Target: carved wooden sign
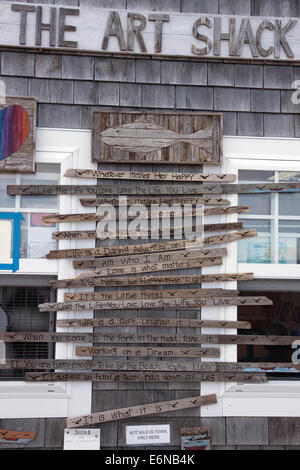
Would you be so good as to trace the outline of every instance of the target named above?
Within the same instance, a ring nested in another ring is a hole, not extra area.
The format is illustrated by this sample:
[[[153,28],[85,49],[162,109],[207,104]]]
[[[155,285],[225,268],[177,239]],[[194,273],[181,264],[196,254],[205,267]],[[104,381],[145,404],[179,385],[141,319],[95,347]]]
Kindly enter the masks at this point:
[[[216,395],[207,395],[205,396],[193,397],[164,402],[147,404],[100,412],[89,415],[73,418],[67,418],[67,427],[71,428],[100,423],[140,416],[143,416],[151,414],[156,414],[169,411],[176,411],[181,409],[185,409],[208,405],[217,403]]]
[[[159,244],[146,244],[117,246],[93,248],[79,249],[55,250],[50,251],[46,256],[49,259],[74,258],[90,258],[102,256],[118,256],[124,254],[149,252],[153,253],[168,250],[172,251],[173,247],[180,250],[182,248],[191,247],[190,243],[186,241],[175,241],[171,243],[167,242],[163,242]],[[208,246],[232,242],[242,239],[258,236],[257,235],[256,229],[237,232],[232,232],[228,234],[207,237],[203,239],[203,245]]]
[[[286,183],[228,184],[213,183],[183,184],[162,184],[154,183],[154,184],[138,182],[130,186],[116,181],[114,184],[84,185],[7,185],[7,193],[10,195],[17,195],[26,196],[37,195],[41,196],[54,195],[146,195],[191,195],[195,196],[211,194],[215,195],[228,194],[242,194],[279,193],[300,192],[300,182]]]
[[[73,267],[76,269],[93,269],[123,266],[133,266],[150,263],[171,263],[175,261],[179,262],[183,261],[207,258],[214,258],[224,256],[228,253],[226,248],[205,249],[192,249],[160,252],[158,253],[147,253],[141,254],[120,256],[95,258],[96,259],[78,260],[73,261]]]
[[[133,266],[121,266],[100,268],[94,271],[88,271],[78,276],[82,278],[87,277],[97,277],[116,276],[128,274],[132,274],[147,273],[165,271],[186,269],[199,268],[206,266],[216,266],[222,264],[222,257],[204,257],[196,259],[188,260],[184,260],[180,261],[176,260],[171,262],[151,263],[141,264]]]
[[[151,219],[164,219],[166,211],[170,216],[170,218],[182,219],[183,211],[181,207],[178,207],[176,211],[170,208],[166,209],[160,209],[152,208],[149,212],[143,213],[140,210],[136,210],[134,214],[129,214],[127,209],[123,212],[120,210],[113,214],[104,209],[99,213],[85,213],[71,214],[47,215],[42,217],[42,220],[47,223],[58,223],[62,222],[66,223],[75,222],[98,222],[103,220],[107,221],[112,220],[132,220],[137,218],[142,219],[148,219],[151,213]],[[202,208],[190,209],[184,209],[184,215],[194,217],[203,215],[207,216],[212,215],[219,215],[237,214],[249,211],[249,206],[233,206],[224,208],[218,207],[205,209],[202,212]]]
[[[205,162],[212,164],[220,164],[222,157],[222,115],[215,113],[185,113],[125,112],[101,111],[94,111],[92,118],[92,161],[121,163],[123,162],[175,164],[201,164]]]
[[[149,298],[152,299],[175,298],[177,297],[181,298],[185,297],[190,298],[197,297],[234,296],[239,294],[239,291],[219,288],[215,288],[201,289],[198,288],[194,289],[175,289],[153,290],[131,290],[119,291],[121,290],[84,293],[86,292],[70,293],[64,293],[64,302],[83,301],[115,300],[125,300]]]
[[[136,326],[147,327],[192,328],[228,328],[247,329],[251,329],[251,325],[250,322],[244,321],[211,320],[186,319],[184,318],[132,318],[128,317],[122,318],[117,318],[113,317],[111,318],[75,319],[57,320],[57,326],[66,328],[87,327],[125,327]]]
[[[29,372],[25,373],[25,381],[32,382],[76,381],[107,382],[137,382],[150,383],[165,382],[169,383],[180,382],[188,383],[203,382],[233,382],[256,383],[267,382],[266,376],[261,373],[243,373],[229,372],[225,373],[203,372],[200,373],[194,372],[187,373],[181,372],[121,372],[99,371],[101,372],[61,372],[57,373],[37,372]]]
[[[36,105],[36,101],[34,98],[20,97],[5,97],[6,104],[0,104],[0,173],[33,173],[35,169],[34,153],[35,147]]]
[[[270,363],[240,362],[205,362],[197,360],[194,361],[190,354],[188,359],[177,357],[176,361],[166,360],[155,360],[155,356],[153,353],[150,360],[147,358],[146,360],[140,359],[138,354],[133,354],[134,358],[130,360],[114,359],[72,359],[68,360],[60,359],[6,359],[5,364],[0,362],[0,370],[5,370],[9,369],[16,370],[48,370],[55,369],[79,371],[95,370],[108,371],[139,371],[184,372],[192,371],[197,372],[246,372],[250,370],[257,372],[289,372],[293,373],[299,371],[299,365],[290,363]],[[86,348],[80,346],[78,353]],[[124,354],[119,354],[125,356],[126,348],[123,349]],[[130,347],[128,357],[133,349]],[[191,349],[199,351],[199,348],[191,348]],[[82,354],[77,354],[88,356],[88,353]],[[96,348],[97,353],[100,348]],[[135,348],[137,352],[140,348]],[[206,350],[212,351],[212,348]],[[167,357],[166,353],[163,357]],[[169,349],[165,348],[166,352]]]
[[[82,230],[80,231],[65,231],[53,232],[52,237],[54,239],[66,240],[69,239],[93,239],[98,238],[97,230]],[[203,227],[204,232],[213,232],[237,230],[243,228],[243,222],[229,222],[231,223],[211,224],[204,224]],[[116,237],[119,237],[119,232],[116,230]],[[172,229],[170,229],[170,233],[173,233]],[[149,234],[151,233],[149,230]]]
[[[270,17],[255,17],[247,15],[242,16],[199,13],[160,12],[159,7],[165,5],[161,1],[156,11],[116,9],[101,8],[102,3],[92,10],[85,2],[78,8],[48,5],[23,4],[19,2],[14,3],[4,1],[2,5],[0,44],[4,46],[25,46],[38,49],[44,48],[61,49],[96,54],[101,52],[120,55],[161,56],[212,59],[218,58],[236,60],[241,58],[245,60],[280,60],[284,61],[299,60],[299,23],[297,19]],[[41,21],[45,18],[51,18],[50,24]],[[76,3],[64,2],[75,7]],[[47,30],[49,34],[42,34],[42,30]],[[167,5],[164,10],[168,11]]]
[[[228,306],[259,305],[271,305],[273,304],[271,300],[263,296],[250,297],[229,297],[202,297],[199,295],[198,297],[188,298],[147,299],[127,300],[122,300],[79,302],[68,302],[48,303],[40,304],[38,309],[42,312],[65,311],[109,310],[148,309],[184,309],[197,308],[203,306]]]
[[[68,169],[64,175],[65,177],[80,178],[103,179],[131,180],[154,181],[169,181],[182,182],[180,181],[191,182],[195,181],[200,182],[210,181],[208,182],[234,182],[236,179],[236,175],[232,174],[216,174],[190,173],[182,172],[184,173],[168,172],[167,173],[161,172],[133,171],[94,170],[73,169]]]
[[[77,356],[120,357],[125,357],[138,358],[143,357],[152,358],[199,358],[203,357],[208,358],[220,358],[220,349],[210,347],[206,348],[200,347],[158,347],[154,346],[144,347],[135,347],[129,346],[125,347],[113,346],[99,346],[95,346],[91,347],[87,346],[77,346],[75,349]]]
[[[201,283],[238,281],[249,280],[253,280],[253,273],[229,273],[227,274],[203,274],[185,275],[155,276],[151,275],[147,276],[125,277],[127,276],[116,278],[105,278],[93,277],[65,279],[50,281],[52,288],[56,289],[60,288],[79,287],[114,287],[137,286],[149,286],[172,285],[195,285]]]
[[[220,205],[228,206],[231,203],[228,200],[216,197],[179,197],[170,196],[172,197],[164,196],[149,196],[145,195],[141,197],[127,197],[126,201],[128,205],[138,204],[142,204],[148,206],[155,204],[166,204],[170,205],[177,204],[201,204],[209,206]],[[97,207],[103,204],[110,204],[114,206],[119,206],[120,201],[118,197],[101,197],[97,198],[81,198],[80,201],[83,207]]]
[[[295,340],[299,340],[298,336],[244,335],[208,334],[153,334],[147,333],[143,334],[109,333],[54,333],[32,332],[6,332],[0,334],[0,340],[4,342],[20,342],[29,343],[34,342],[41,343],[45,342],[52,343],[83,343],[90,342],[107,344],[111,343],[136,344],[140,343],[159,344],[186,344],[191,345],[208,344],[212,345],[225,344],[239,344],[250,345],[252,344],[274,346],[291,346]],[[87,355],[95,355],[90,352]],[[87,348],[86,351],[91,351]]]

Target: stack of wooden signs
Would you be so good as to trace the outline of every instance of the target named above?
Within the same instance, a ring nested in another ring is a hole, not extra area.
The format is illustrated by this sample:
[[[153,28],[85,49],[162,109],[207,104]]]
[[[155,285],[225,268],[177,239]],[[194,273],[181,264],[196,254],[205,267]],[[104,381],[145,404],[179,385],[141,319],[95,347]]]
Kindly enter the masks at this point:
[[[242,193],[263,193],[277,191],[299,191],[300,183],[260,184],[234,185],[235,175],[198,172],[201,164],[220,165],[222,153],[222,116],[218,114],[188,114],[121,112],[94,112],[92,123],[93,137],[92,148],[93,160],[99,162],[98,170],[71,169],[66,172],[66,177],[97,179],[97,185],[32,185],[8,186],[8,194],[26,196],[73,195],[94,197],[80,199],[83,207],[95,208],[95,213],[63,214],[43,217],[46,222],[100,222],[113,220],[113,213],[101,209],[108,204],[116,209],[117,227],[114,240],[109,245],[102,242],[98,230],[57,231],[53,236],[58,240],[91,239],[96,247],[50,251],[47,257],[51,259],[69,259],[75,269],[84,271],[72,279],[60,279],[51,283],[54,288],[72,289],[64,296],[64,302],[38,305],[41,312],[72,311],[75,317],[57,321],[57,327],[72,328],[72,332],[52,333],[35,333],[9,332],[0,334],[0,340],[23,342],[67,342],[78,343],[75,350],[79,360],[8,360],[5,367],[16,367],[39,371],[24,374],[27,381],[160,382],[191,382],[213,381],[236,382],[263,382],[267,380],[263,370],[263,364],[212,362],[220,356],[219,344],[252,345],[290,345],[296,337],[241,334],[201,334],[200,328],[251,329],[250,322],[221,320],[212,318],[208,320],[201,319],[201,307],[254,305],[272,305],[271,299],[260,296],[239,297],[239,291],[219,288],[202,288],[200,284],[253,279],[252,273],[201,274],[201,267],[221,265],[227,253],[226,244],[256,236],[256,230],[243,230],[242,223],[205,223],[211,215],[238,214],[249,210],[248,206],[231,206],[223,195]],[[171,401],[102,412],[67,420],[68,427],[72,427],[216,403],[216,395],[192,397]],[[181,207],[189,205],[192,228],[199,206],[204,207],[204,237],[194,239],[176,238],[176,221],[182,218]],[[121,221],[123,228],[138,218],[142,238],[136,240],[129,238],[122,245],[120,234]],[[166,239],[161,225],[165,220],[159,205],[172,206],[171,239]],[[157,240],[150,242],[149,227],[142,224],[151,205],[151,222],[156,222]],[[139,211],[134,210],[123,215],[119,197],[127,196],[127,206],[138,204]],[[176,171],[153,172],[153,165],[177,165]],[[92,319],[80,318],[80,312],[92,310],[96,313]],[[80,328],[98,328],[94,333],[80,332]],[[79,292],[82,287],[94,287],[94,292]],[[43,370],[60,369],[66,372],[41,373]],[[259,372],[247,372],[247,368],[256,368]],[[190,173],[181,169],[190,164]],[[284,364],[286,368],[293,369],[293,364]],[[209,362],[201,362],[201,358],[210,358]],[[106,327],[115,327],[107,334]],[[91,355],[93,359],[81,359]],[[276,367],[275,363],[265,367]]]

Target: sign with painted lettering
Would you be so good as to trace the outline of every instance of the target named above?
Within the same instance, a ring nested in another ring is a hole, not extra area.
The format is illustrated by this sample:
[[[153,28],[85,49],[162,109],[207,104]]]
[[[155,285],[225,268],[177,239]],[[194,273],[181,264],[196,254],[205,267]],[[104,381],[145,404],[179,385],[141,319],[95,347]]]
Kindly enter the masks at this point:
[[[100,429],[64,429],[64,450],[100,450]]]
[[[298,19],[284,18],[214,15],[203,13],[175,13],[141,12],[82,7],[78,8],[70,8],[62,6],[46,6],[32,5],[25,3],[1,2],[0,45],[71,49],[81,51],[140,54],[209,58],[229,58],[283,60],[300,60],[300,23]]]
[[[170,425],[168,424],[166,425],[148,425],[130,426],[126,426],[126,445],[145,445],[170,444]]]

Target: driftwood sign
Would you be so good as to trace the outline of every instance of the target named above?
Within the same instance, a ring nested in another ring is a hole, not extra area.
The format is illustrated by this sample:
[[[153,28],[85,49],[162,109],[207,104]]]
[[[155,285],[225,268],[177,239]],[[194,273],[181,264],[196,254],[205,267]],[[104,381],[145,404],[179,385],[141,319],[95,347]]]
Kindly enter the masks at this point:
[[[145,195],[140,197],[126,197],[127,206],[128,205],[140,204],[144,205],[149,206],[153,204],[169,204],[167,205],[179,204],[183,205],[184,204],[202,204],[208,206],[216,206],[214,205],[227,206],[231,204],[228,200],[216,197],[192,197],[160,196],[149,196]],[[83,207],[97,207],[104,204],[110,204],[114,206],[120,206],[120,199],[117,197],[100,197],[98,198],[93,198],[87,199],[81,198],[80,201]]]
[[[184,372],[193,371],[198,372],[244,372],[251,371],[267,373],[286,372],[296,373],[300,368],[299,364],[285,363],[225,362],[203,362],[198,360],[194,361],[192,357],[188,359],[179,358],[175,361],[169,360],[141,360],[137,355],[133,360],[111,359],[72,359],[68,360],[60,359],[6,359],[5,363],[0,363],[0,370],[14,369],[29,370],[48,370],[55,369],[81,371],[91,370],[112,371],[139,371]],[[85,349],[81,347],[78,349]]]
[[[111,287],[140,286],[181,285],[193,285],[201,283],[238,281],[249,280],[253,280],[253,273],[243,273],[239,274],[235,273],[229,274],[200,274],[188,275],[154,276],[152,275],[146,276],[111,278],[105,278],[93,277],[66,279],[50,281],[51,287],[55,289],[61,288],[80,287]]]
[[[35,147],[36,108],[37,104],[35,98],[21,97],[6,97],[6,104],[0,104],[0,173],[34,173],[35,169],[34,153]]]
[[[155,383],[159,382],[174,383],[181,382],[185,383],[206,382],[231,382],[258,383],[267,382],[266,376],[261,373],[244,373],[228,372],[224,373],[202,372],[145,372],[119,372],[101,371],[99,372],[63,372],[57,373],[37,372],[29,372],[25,373],[25,381],[32,382],[76,381],[107,382],[132,382]]]
[[[98,238],[97,230],[88,230],[86,231],[61,231],[52,233],[52,238],[55,239],[65,240],[70,239],[93,239]],[[204,232],[211,232],[228,231],[242,229],[244,224],[241,222],[234,222],[232,223],[208,224],[204,224],[203,227]],[[116,236],[119,236],[119,232],[116,232]],[[172,233],[172,229],[170,229],[170,233]]]
[[[114,220],[114,215],[110,214],[106,211],[102,213],[87,213],[71,214],[49,215],[43,216],[42,220],[47,223],[58,223],[65,222],[63,223],[78,222],[94,222]],[[180,208],[177,210],[168,210],[168,215],[172,218],[182,219],[183,213],[185,217],[189,216],[192,217],[201,216],[204,212],[204,216],[215,215],[225,215],[239,213],[249,212],[249,206],[233,206],[224,208],[222,207],[210,208],[206,209],[202,213],[202,210],[189,210],[185,209],[184,211]],[[147,219],[151,216],[151,220],[156,219],[163,219],[165,216],[164,211],[158,210],[152,208],[151,211],[144,214],[137,210],[135,215],[129,215],[127,211],[123,214],[119,212],[116,215],[116,220],[135,220],[138,216],[140,220]]]
[[[179,289],[157,290],[131,290],[121,291],[117,290],[113,291],[92,292],[88,293],[83,292],[75,293],[64,293],[64,302],[80,301],[78,302],[87,301],[116,300],[125,300],[149,298],[154,299],[174,298],[178,297],[181,298],[185,297],[190,298],[202,296],[204,297],[229,296],[234,296],[239,294],[239,291],[235,290],[217,289]]]
[[[85,277],[97,277],[116,276],[128,274],[134,274],[155,272],[164,271],[187,269],[198,268],[205,266],[214,266],[222,264],[222,257],[211,257],[209,258],[205,257],[191,260],[185,260],[178,262],[177,260],[172,262],[156,263],[151,263],[141,264],[134,266],[119,266],[110,268],[106,268],[98,269],[94,271],[89,271],[78,276],[82,278]]]
[[[167,344],[186,344],[190,345],[209,344],[213,345],[224,344],[231,344],[279,346],[291,346],[293,342],[300,339],[300,337],[294,336],[249,335],[199,334],[153,334],[147,333],[143,334],[117,333],[116,334],[110,333],[54,333],[32,332],[6,332],[0,334],[0,340],[4,342],[22,342],[27,343],[34,342],[41,343],[45,342],[50,343],[79,343],[83,342],[106,343],[111,343],[136,344],[140,343]],[[90,353],[89,355],[95,355]]]
[[[263,296],[250,297],[207,297],[207,298],[199,296],[200,297],[188,298],[151,299],[145,299],[118,301],[102,301],[80,302],[68,302],[48,303],[40,304],[38,309],[42,312],[65,311],[109,310],[112,309],[114,310],[145,309],[154,309],[195,308],[203,306],[232,306],[255,305],[271,305],[273,304],[271,300]]]
[[[161,172],[133,171],[94,170],[74,169],[70,169],[65,172],[64,176],[69,177],[98,179],[129,180],[156,181],[195,182],[203,182],[207,181],[212,182],[234,182],[236,179],[236,175],[232,174],[216,174],[190,173],[182,172],[184,173],[168,172],[167,173]]]
[[[56,250],[51,251],[45,256],[49,259],[76,258],[89,258],[103,256],[115,256],[123,254],[130,254],[131,249],[133,253],[143,253],[145,244],[135,245],[119,246],[92,248],[78,249]],[[233,242],[238,240],[257,236],[256,229],[238,232],[234,232],[227,234],[213,236],[207,237],[203,239],[203,245],[208,246]],[[155,245],[158,246],[158,244],[152,244],[153,248],[148,252],[163,251],[168,250],[172,251],[172,246],[178,247],[179,250],[182,247],[187,247],[187,242],[180,243],[180,241],[168,245],[168,242],[164,242],[167,244],[160,244],[161,249],[156,250]]]
[[[200,347],[158,347],[154,346],[146,347],[135,347],[129,346],[125,347],[113,346],[104,346],[99,347],[97,346],[90,347],[86,346],[76,346],[75,351],[77,356],[87,356],[110,357],[125,357],[138,358],[142,357],[153,358],[208,358],[220,358],[220,349],[210,347],[206,348]]]
[[[90,327],[129,327],[133,326],[148,327],[190,328],[226,328],[247,329],[251,329],[251,323],[246,321],[209,320],[186,319],[182,318],[125,318],[117,318],[113,317],[111,318],[75,319],[57,320],[57,326],[65,328]]]
[[[89,415],[73,418],[67,418],[67,427],[71,428],[118,420],[140,416],[143,416],[151,414],[156,414],[169,411],[174,411],[208,405],[217,403],[216,395],[208,395],[200,397],[202,396],[181,399],[170,401],[147,404],[100,412]]]
[[[52,259],[53,255],[62,255],[67,258],[74,258],[83,257],[87,258],[100,257],[110,257],[130,255],[139,255],[145,253],[157,253],[167,251],[183,250],[187,248],[192,249],[194,248],[201,249],[201,247],[197,241],[193,242],[185,240],[174,240],[166,242],[162,241],[154,243],[136,244],[130,245],[112,246],[82,249],[64,250],[55,250],[50,252],[47,257]],[[212,250],[203,249],[203,254],[209,254]]]
[[[121,163],[125,162],[173,164],[201,164],[205,162],[212,164],[220,164],[222,159],[222,115],[215,113],[173,113],[135,112],[94,111],[92,117],[92,161]]]
[[[137,183],[133,185],[122,185],[119,181],[111,185],[100,184],[100,185],[26,185],[7,185],[7,194],[14,195],[28,196],[33,195],[37,196],[58,195],[82,195],[86,194],[101,195],[169,195],[178,195],[237,194],[281,193],[300,192],[300,182],[290,183],[239,184],[217,184],[219,183],[188,184],[168,185]]]
[[[171,263],[175,261],[178,262],[203,258],[214,258],[224,256],[228,253],[226,248],[207,249],[198,249],[194,248],[182,250],[154,253],[150,253],[120,256],[96,258],[97,259],[77,260],[73,261],[73,265],[74,269],[93,269],[123,266],[133,266],[151,263]]]

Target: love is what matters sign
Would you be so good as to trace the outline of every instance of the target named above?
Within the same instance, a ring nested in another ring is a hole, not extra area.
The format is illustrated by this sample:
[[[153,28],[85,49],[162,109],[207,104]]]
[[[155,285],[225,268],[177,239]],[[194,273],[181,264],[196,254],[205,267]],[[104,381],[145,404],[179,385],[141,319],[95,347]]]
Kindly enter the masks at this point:
[[[300,24],[298,19],[292,18],[255,17],[244,16],[210,15],[198,13],[167,13],[143,11],[112,10],[100,8],[87,8],[83,6],[76,8],[65,7],[62,0],[62,6],[43,6],[27,3],[1,2],[0,35],[0,45],[45,48],[60,48],[82,51],[136,54],[202,58],[227,58],[275,60],[300,60]]]

